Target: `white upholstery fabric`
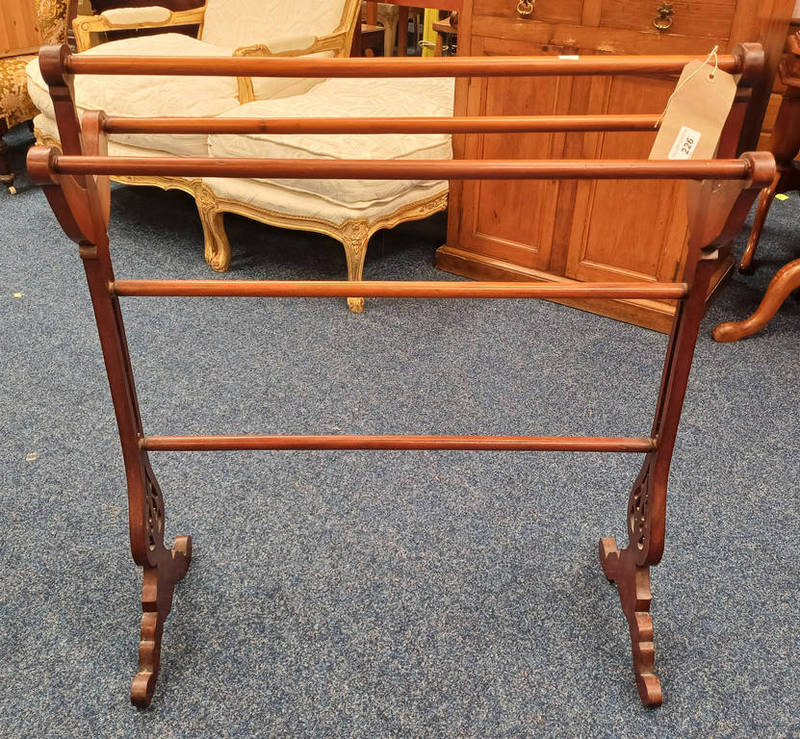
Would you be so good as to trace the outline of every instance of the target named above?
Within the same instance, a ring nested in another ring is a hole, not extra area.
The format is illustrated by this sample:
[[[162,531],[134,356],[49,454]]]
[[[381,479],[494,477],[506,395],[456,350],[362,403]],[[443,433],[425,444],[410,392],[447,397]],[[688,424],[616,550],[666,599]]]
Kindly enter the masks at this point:
[[[256,44],[265,44],[270,47],[284,39],[310,39],[330,34],[339,25],[346,0],[207,0],[204,23],[201,37],[203,41],[216,45],[238,47]],[[300,48],[309,45],[305,42]]]
[[[181,144],[175,145],[175,139],[186,139],[193,138],[197,140],[193,142],[195,151],[189,156],[207,156],[207,150],[205,146],[206,136],[200,136],[163,136],[159,137],[142,135],[109,136],[109,152],[127,150],[131,156],[144,156],[185,155],[174,151],[175,148],[180,148]],[[39,114],[34,120],[35,130],[58,140],[59,136],[58,130],[55,120],[44,114]],[[155,143],[161,144],[164,148],[149,147],[154,139],[158,139]],[[119,143],[122,139],[126,143]],[[149,144],[145,147],[141,144]]]
[[[207,178],[203,180],[219,198],[290,216],[318,219],[339,225],[349,220],[365,219],[371,222],[392,214],[401,208],[427,198],[447,192],[448,183],[443,181],[430,182],[396,197],[380,202],[374,202],[363,208],[355,208],[334,204],[314,194],[299,192],[283,187],[277,182],[267,183],[245,179]],[[112,156],[160,156],[164,152],[116,143],[110,140],[108,153]],[[34,121],[36,131],[57,138],[57,131],[52,120],[40,114]]]
[[[139,117],[152,116],[215,116],[238,105],[236,78],[226,77],[108,76],[90,75],[78,75],[75,82],[76,100],[81,110],[103,110],[110,115]],[[114,54],[136,56],[168,55],[175,56],[230,56],[233,50],[216,47],[181,34],[158,34],[115,41],[100,45],[82,53],[88,55]],[[147,148],[158,149],[179,155],[202,156],[207,154],[207,136],[202,135],[116,135],[115,140],[141,146],[147,138]],[[33,60],[27,67],[29,93],[36,107],[50,118],[54,119],[54,111],[47,86],[41,76],[37,60]]]
[[[117,8],[107,10],[100,14],[102,18],[112,25],[126,26],[141,23],[159,23],[167,21],[171,15],[171,11],[167,8],[159,6],[149,6],[145,7]]]
[[[238,105],[238,91],[236,77],[101,76],[80,75],[76,77],[76,99],[81,113],[86,110],[103,110],[110,115],[139,117],[158,116],[215,116]],[[181,34],[172,33],[131,38],[100,45],[82,53],[89,55],[116,54],[130,56],[230,56],[233,49],[217,47]],[[205,134],[195,135],[151,135],[148,147],[180,155],[203,156],[207,154],[207,140]],[[258,98],[302,94],[318,83],[316,79],[254,79],[254,88]],[[48,89],[40,73],[38,60],[34,59],[27,66],[29,94],[37,108],[49,117],[55,117]],[[115,140],[141,147],[144,135],[115,135]]]
[[[426,79],[333,79],[325,81],[304,95],[274,100],[257,101],[226,112],[222,117],[375,117],[452,116],[454,84],[452,79]],[[448,134],[316,135],[251,134],[247,135],[210,135],[209,154],[216,157],[311,158],[358,159],[452,159],[451,139]],[[412,181],[377,180],[295,180],[281,180],[281,186],[301,192],[314,193],[335,204],[357,209],[367,208],[375,202],[385,202],[428,183]]]
[[[427,182],[396,197],[374,202],[360,208],[333,203],[326,199],[308,192],[302,192],[282,187],[277,180],[270,183],[245,179],[204,178],[204,182],[212,189],[217,197],[296,218],[313,218],[340,225],[350,220],[364,220],[374,222],[412,204],[447,192],[448,185],[446,181]]]

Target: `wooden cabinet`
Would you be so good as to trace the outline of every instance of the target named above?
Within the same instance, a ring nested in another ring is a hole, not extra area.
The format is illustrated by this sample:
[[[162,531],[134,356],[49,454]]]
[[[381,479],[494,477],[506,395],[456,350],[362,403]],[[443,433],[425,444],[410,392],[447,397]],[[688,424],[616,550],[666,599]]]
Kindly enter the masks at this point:
[[[0,14],[0,57],[16,56],[36,52],[41,44],[38,23],[31,0],[4,0],[2,14]]]
[[[772,90],[767,107],[759,140],[758,148],[764,150],[770,150],[772,143],[772,135],[782,101],[786,88],[780,79],[780,75],[776,75],[774,79]],[[789,31],[789,36],[793,36],[800,31],[800,0],[796,0],[792,20]],[[788,53],[788,48],[784,48],[784,58]]]
[[[553,281],[672,280],[680,270],[685,251],[687,225],[682,187],[678,182],[452,182],[447,243],[437,251],[438,268],[479,279],[532,279]],[[612,53],[707,54],[716,43],[724,52],[745,41],[760,41],[767,48],[769,77],[756,93],[755,114],[744,133],[743,145],[755,148],[763,110],[789,26],[794,0],[712,0],[705,2],[672,1],[671,27],[659,32],[653,23],[660,15],[661,0],[536,0],[534,14],[524,19],[517,12],[517,0],[466,0],[459,21],[459,54],[472,56]],[[594,78],[495,78],[458,81],[456,92],[456,115],[507,115],[605,113],[661,113],[674,87],[675,79],[619,76]],[[602,134],[518,134],[458,136],[454,141],[455,155],[470,158],[627,158],[648,156],[655,133],[606,133]],[[668,332],[674,308],[667,302],[633,300],[580,304],[589,310]]]

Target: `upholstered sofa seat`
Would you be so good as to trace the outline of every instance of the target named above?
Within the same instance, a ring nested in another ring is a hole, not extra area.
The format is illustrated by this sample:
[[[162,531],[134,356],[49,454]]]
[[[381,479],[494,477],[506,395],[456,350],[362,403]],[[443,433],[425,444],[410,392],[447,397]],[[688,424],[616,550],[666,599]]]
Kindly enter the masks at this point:
[[[221,117],[274,118],[325,117],[367,117],[452,116],[454,84],[452,79],[326,79],[304,95],[252,102],[222,113]],[[340,135],[255,133],[246,135],[213,134],[208,139],[208,153],[215,157],[364,159],[452,159],[451,138],[449,134],[344,134]],[[348,180],[283,179],[269,182],[291,191],[314,194],[333,204],[357,211],[388,203],[411,190],[415,190],[424,197],[425,191],[432,192],[446,188],[448,183],[441,181]]]

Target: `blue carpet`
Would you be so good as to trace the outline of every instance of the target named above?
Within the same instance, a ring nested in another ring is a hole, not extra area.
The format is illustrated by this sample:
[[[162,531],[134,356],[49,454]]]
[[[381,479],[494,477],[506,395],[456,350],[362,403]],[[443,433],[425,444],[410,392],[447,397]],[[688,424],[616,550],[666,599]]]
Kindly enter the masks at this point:
[[[657,665],[666,700],[656,711],[641,708],[632,675],[629,638],[615,589],[603,577],[595,554],[599,536],[624,536],[625,505],[639,456],[414,452],[153,454],[153,463],[166,497],[168,535],[193,534],[195,560],[177,592],[165,636],[161,677],[151,709],[138,711],[127,703],[138,643],[140,573],[129,558],[123,466],[95,326],[77,249],[59,229],[40,190],[29,187],[13,198],[0,190],[2,261],[0,551],[0,732],[4,736],[675,736],[799,736],[800,700],[797,602],[800,595],[798,301],[792,298],[765,332],[735,345],[716,345],[708,334],[717,323],[750,315],[776,268],[797,254],[798,198],[775,204],[762,242],[760,266],[754,277],[735,276],[708,312],[699,343],[672,473],[665,558],[653,572]],[[666,339],[656,333],[547,302],[368,300],[366,314],[352,315],[341,300],[130,299],[123,304],[147,433],[579,433],[647,435]],[[119,277],[330,279],[346,274],[342,248],[322,236],[282,231],[228,216],[233,258],[230,273],[214,277],[203,261],[200,223],[188,196],[143,188],[115,188],[110,232]],[[433,268],[434,250],[443,242],[445,218],[437,217],[374,236],[365,269],[367,279],[448,279]]]

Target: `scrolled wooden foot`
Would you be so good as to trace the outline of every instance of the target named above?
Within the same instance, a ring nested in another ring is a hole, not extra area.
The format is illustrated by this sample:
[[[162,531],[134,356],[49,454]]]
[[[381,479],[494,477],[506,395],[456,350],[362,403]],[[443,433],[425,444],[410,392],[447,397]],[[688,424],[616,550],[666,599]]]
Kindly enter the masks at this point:
[[[186,574],[191,561],[192,546],[190,536],[180,536],[175,539],[173,550],[164,550],[165,556],[158,566],[145,568],[142,595],[142,616],[138,671],[133,680],[130,696],[132,704],[146,708],[151,702],[158,676],[164,623],[171,609],[174,587]]]
[[[796,289],[800,288],[800,258],[789,263],[779,270],[772,279],[760,304],[754,313],[748,318],[739,322],[726,322],[719,325],[714,329],[712,336],[716,341],[726,343],[737,341],[752,335],[763,329],[776,314],[787,297]]]
[[[623,611],[629,624],[632,645],[633,663],[639,694],[643,705],[650,707],[659,706],[662,702],[662,692],[660,682],[654,671],[655,656],[653,623],[649,612],[651,601],[649,567],[639,567],[632,552],[627,548],[619,552],[615,538],[602,538],[599,545],[600,562],[607,578],[617,586]]]

